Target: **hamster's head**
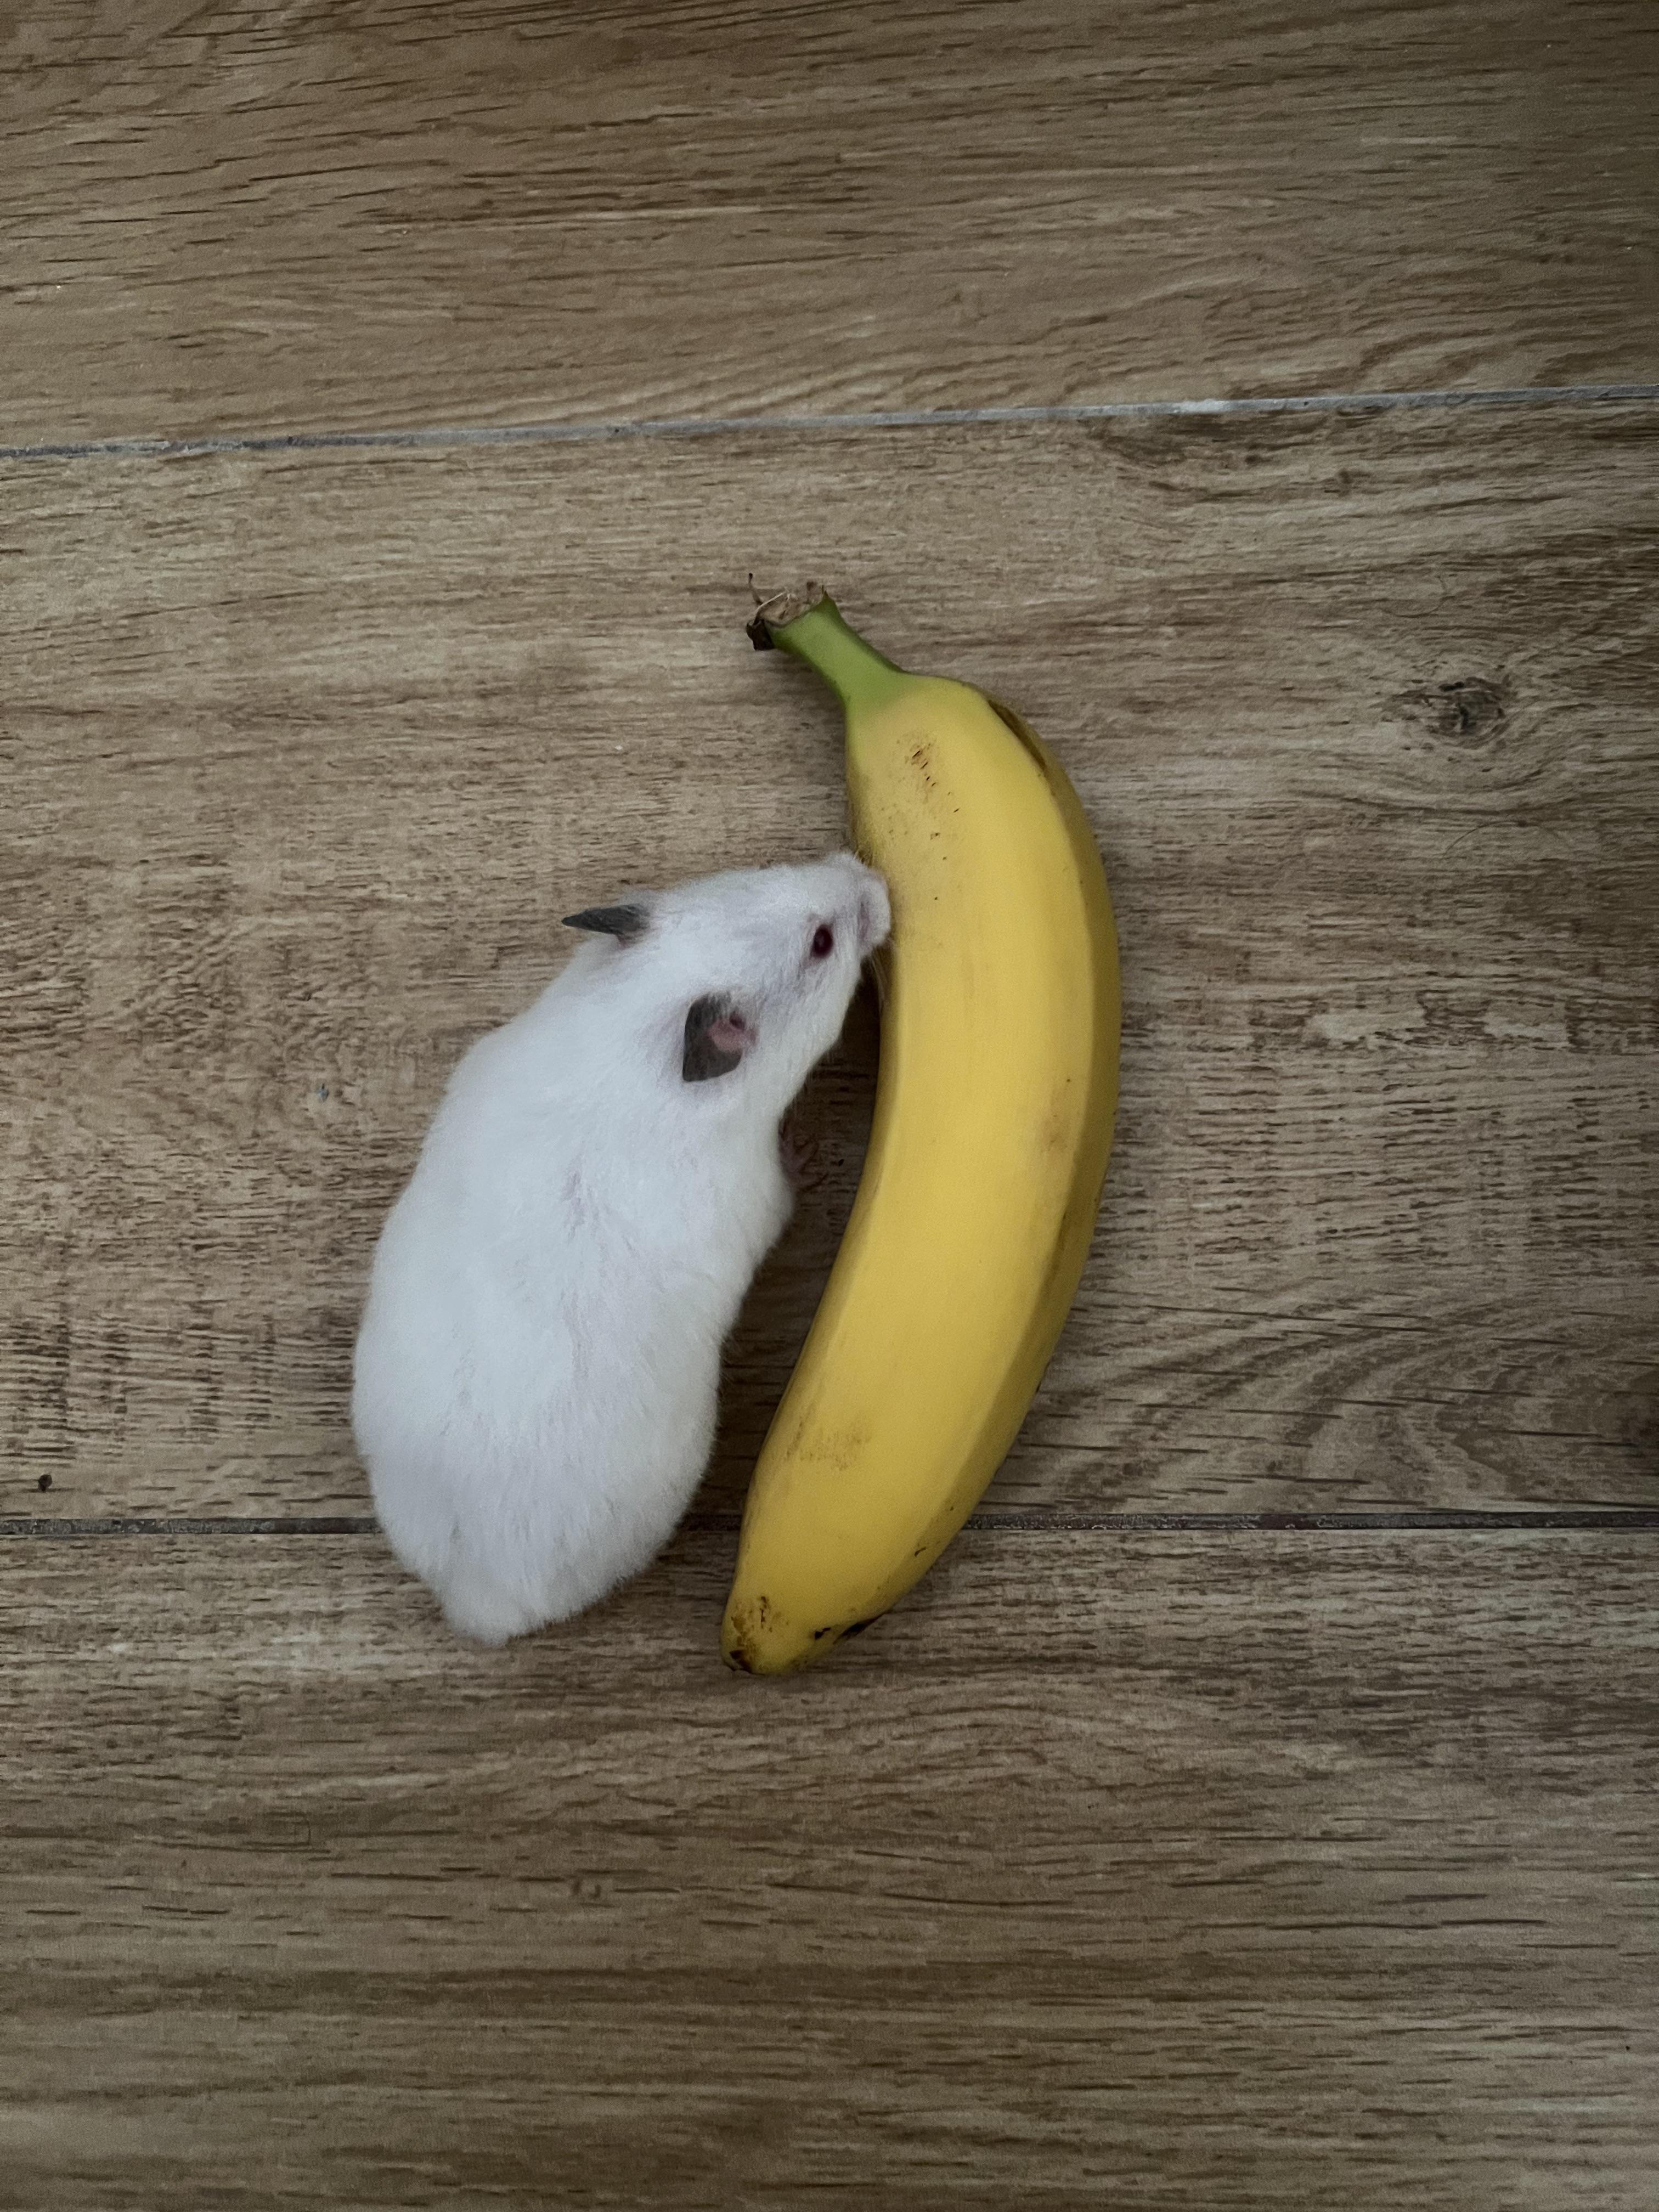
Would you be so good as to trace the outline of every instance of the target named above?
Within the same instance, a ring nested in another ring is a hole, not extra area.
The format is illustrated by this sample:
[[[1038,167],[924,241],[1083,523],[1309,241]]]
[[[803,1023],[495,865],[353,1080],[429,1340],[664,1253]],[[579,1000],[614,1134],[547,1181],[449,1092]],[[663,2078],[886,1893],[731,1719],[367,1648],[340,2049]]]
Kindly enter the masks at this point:
[[[888,892],[881,877],[848,853],[819,862],[725,872],[660,891],[637,894],[568,918],[573,926],[605,932],[616,941],[605,976],[641,1007],[653,1062],[704,1111],[723,1103],[775,1119],[787,1109],[813,1066],[838,1038],[866,957],[886,940],[891,923]]]

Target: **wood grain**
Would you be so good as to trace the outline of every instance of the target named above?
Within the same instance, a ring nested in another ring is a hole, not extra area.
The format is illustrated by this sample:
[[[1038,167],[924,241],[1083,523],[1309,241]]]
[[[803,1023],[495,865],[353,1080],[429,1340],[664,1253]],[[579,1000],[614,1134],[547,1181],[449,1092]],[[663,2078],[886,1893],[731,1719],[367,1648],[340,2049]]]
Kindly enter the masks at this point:
[[[1103,1225],[1072,1324],[993,1504],[1145,1509],[1654,1503],[1659,1462],[1659,775],[1652,492],[1659,410],[1219,422],[530,449],[14,468],[3,483],[12,640],[5,726],[4,1254],[0,1367],[5,1513],[307,1513],[367,1509],[343,1420],[351,1335],[371,1244],[459,1049],[538,991],[563,957],[556,916],[623,884],[819,851],[839,836],[843,800],[833,704],[792,666],[746,648],[743,576],[819,569],[897,658],[967,675],[1024,707],[1069,765],[1101,835],[1122,931],[1127,1010],[1123,1100]],[[705,1502],[733,1505],[820,1289],[858,1173],[875,1050],[867,1007],[805,1103],[823,1175],[752,1297],[729,1361],[725,1439]]]
[[[36,0],[0,22],[0,442],[159,433],[1013,403],[1651,380],[1659,267],[1659,33],[1642,0],[1578,0],[1567,18],[1544,0],[1358,0],[1287,9],[1274,0],[992,0],[884,8],[871,4],[541,6],[526,0],[301,0],[276,10],[161,0]]]
[[[463,1651],[373,1540],[9,1544],[3,1675],[5,2190],[34,2209],[290,2205],[856,2206],[1395,2207],[1642,2212],[1659,2149],[1659,1924],[1652,1910],[1659,1681],[1652,1536],[1121,1538],[969,1535],[905,1605],[813,1677],[764,1686],[725,1675],[715,1642],[732,1540],[696,1536],[596,1615],[495,1656]]]

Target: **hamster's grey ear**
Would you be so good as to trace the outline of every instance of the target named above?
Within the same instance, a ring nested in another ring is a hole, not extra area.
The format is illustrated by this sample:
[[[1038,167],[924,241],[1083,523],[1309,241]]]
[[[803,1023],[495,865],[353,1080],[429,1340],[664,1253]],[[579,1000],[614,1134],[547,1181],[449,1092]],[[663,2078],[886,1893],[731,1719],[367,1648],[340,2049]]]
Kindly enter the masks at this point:
[[[698,998],[690,1007],[685,1019],[682,1066],[684,1081],[691,1083],[716,1079],[735,1071],[753,1037],[753,1030],[730,997],[713,994]]]
[[[613,936],[622,945],[630,945],[642,936],[649,921],[648,911],[643,904],[631,902],[586,908],[562,918],[564,927]]]

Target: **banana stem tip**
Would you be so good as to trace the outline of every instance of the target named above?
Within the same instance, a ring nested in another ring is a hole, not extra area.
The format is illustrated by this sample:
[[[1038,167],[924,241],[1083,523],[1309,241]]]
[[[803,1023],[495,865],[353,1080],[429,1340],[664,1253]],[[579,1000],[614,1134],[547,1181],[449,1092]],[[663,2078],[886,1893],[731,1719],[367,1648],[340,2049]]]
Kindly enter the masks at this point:
[[[756,650],[774,650],[773,628],[781,628],[820,605],[826,596],[822,586],[810,580],[799,587],[790,587],[765,595],[755,592],[756,612],[745,629]],[[751,592],[754,587],[752,574],[750,580]]]

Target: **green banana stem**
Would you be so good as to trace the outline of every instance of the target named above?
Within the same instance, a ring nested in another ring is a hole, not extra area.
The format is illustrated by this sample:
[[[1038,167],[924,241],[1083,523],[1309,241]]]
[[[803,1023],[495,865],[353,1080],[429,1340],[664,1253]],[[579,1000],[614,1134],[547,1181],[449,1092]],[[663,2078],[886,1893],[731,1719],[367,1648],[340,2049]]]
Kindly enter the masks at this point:
[[[810,584],[800,592],[779,593],[762,605],[755,621],[771,640],[811,666],[833,688],[845,709],[872,705],[907,680],[905,672],[877,652],[845,621],[831,598]]]

